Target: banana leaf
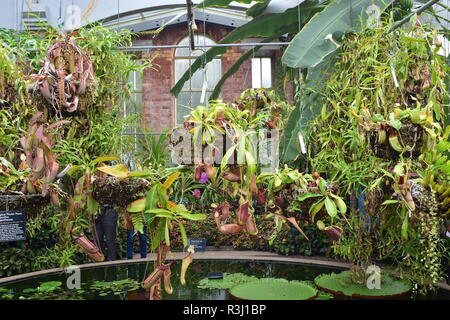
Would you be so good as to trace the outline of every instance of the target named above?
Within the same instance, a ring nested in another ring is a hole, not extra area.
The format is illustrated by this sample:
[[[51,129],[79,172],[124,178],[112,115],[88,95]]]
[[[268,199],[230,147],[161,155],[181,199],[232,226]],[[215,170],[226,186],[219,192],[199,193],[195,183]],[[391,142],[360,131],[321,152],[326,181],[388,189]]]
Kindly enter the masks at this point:
[[[314,14],[322,10],[325,6],[321,4],[317,4],[317,1],[307,1],[301,4],[301,8],[299,11],[297,7],[288,9],[284,12],[280,13],[276,13],[258,16],[251,21],[234,30],[220,41],[219,44],[227,44],[236,42],[249,37],[270,37],[278,33],[280,29],[294,25],[298,25],[298,16],[300,10],[301,20],[304,21]],[[206,51],[206,53],[198,57],[187,71],[183,75],[171,90],[172,94],[177,97],[183,86],[195,72],[211,61],[217,56],[227,52],[227,47],[213,47]]]
[[[352,31],[361,31],[365,26],[368,16],[367,9],[372,5],[377,5],[381,12],[394,1],[392,0],[336,0],[329,5],[321,12],[315,15],[294,38],[284,54],[281,61],[289,67],[298,68],[310,68],[315,66],[321,62],[324,58],[336,50],[338,47],[334,40],[330,40],[326,38],[331,34],[335,40],[340,38],[346,33]]]
[[[335,62],[336,55],[334,54],[328,57],[315,67],[308,70],[308,74],[306,78],[305,83],[302,88],[301,97],[301,101],[297,103],[296,107],[291,113],[286,125],[283,138],[280,144],[280,150],[281,160],[285,163],[295,161],[301,152],[299,138],[298,139],[300,129],[304,130],[307,126],[307,122],[313,119],[320,110],[322,103],[322,94],[320,93],[324,87],[326,80],[331,72]]]
[[[255,4],[246,11],[246,13],[248,16],[255,17],[263,13],[266,8],[267,8],[271,1],[272,0],[262,0]]]

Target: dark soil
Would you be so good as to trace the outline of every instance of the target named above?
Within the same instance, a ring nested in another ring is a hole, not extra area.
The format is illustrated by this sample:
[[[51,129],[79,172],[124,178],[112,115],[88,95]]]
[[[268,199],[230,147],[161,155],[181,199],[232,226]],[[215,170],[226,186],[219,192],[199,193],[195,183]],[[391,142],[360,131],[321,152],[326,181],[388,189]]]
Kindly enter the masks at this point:
[[[399,132],[400,140],[402,145],[411,147],[413,149],[411,151],[407,151],[403,153],[404,157],[413,159],[417,159],[421,152],[420,151],[424,143],[423,138],[424,132],[423,128],[419,125],[412,124],[411,122],[405,122],[402,126]],[[386,140],[383,144],[378,144],[378,134],[377,129],[374,129],[367,132],[368,139],[374,153],[374,155],[380,158],[390,160],[396,160],[400,157],[400,153],[393,149],[389,143],[388,138]]]

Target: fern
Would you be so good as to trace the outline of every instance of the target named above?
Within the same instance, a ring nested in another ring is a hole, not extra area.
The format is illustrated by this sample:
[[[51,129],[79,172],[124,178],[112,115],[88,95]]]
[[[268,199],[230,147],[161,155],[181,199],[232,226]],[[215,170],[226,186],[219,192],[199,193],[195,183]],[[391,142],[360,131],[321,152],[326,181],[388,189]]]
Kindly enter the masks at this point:
[[[134,229],[136,231],[142,234],[144,233],[143,228],[144,230],[143,216],[140,214],[131,214],[131,218],[133,223]]]

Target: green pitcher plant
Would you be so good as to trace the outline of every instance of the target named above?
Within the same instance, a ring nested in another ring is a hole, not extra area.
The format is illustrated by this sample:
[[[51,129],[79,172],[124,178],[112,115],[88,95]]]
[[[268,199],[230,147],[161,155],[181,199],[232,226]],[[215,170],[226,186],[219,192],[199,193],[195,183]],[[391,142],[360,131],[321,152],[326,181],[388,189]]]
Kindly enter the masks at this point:
[[[165,263],[166,256],[170,250],[171,239],[171,235],[173,228],[173,224],[178,224],[184,247],[187,247],[187,237],[183,222],[185,220],[200,221],[206,219],[206,215],[192,213],[182,204],[177,204],[169,200],[170,191],[173,183],[180,176],[180,172],[175,172],[168,177],[163,183],[157,181],[147,193],[145,198],[138,199],[132,203],[127,207],[127,211],[131,214],[134,225],[137,232],[143,233],[144,224],[148,226],[149,233],[150,247],[152,251],[156,251],[158,259],[156,260],[154,270],[143,283],[144,288],[150,289],[150,299],[155,300],[161,299],[161,280],[164,276],[163,284],[166,292],[170,294],[172,291],[170,283],[170,268],[173,262]],[[182,271],[180,281],[184,286],[185,282],[184,277],[188,266],[192,259],[193,249],[189,247],[189,254],[183,259],[182,266]]]

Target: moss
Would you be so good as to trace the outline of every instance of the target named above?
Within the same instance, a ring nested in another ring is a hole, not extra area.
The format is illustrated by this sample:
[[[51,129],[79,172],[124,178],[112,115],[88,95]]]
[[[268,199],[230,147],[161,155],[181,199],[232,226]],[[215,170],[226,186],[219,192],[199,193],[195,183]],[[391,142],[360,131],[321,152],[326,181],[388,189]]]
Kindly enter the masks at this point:
[[[314,282],[319,289],[338,295],[342,295],[367,298],[388,298],[407,294],[411,289],[411,285],[408,281],[397,279],[387,275],[382,275],[380,289],[370,289],[365,285],[351,283],[349,278],[351,274],[349,271],[344,271],[337,274],[334,273],[321,275],[315,278]]]

